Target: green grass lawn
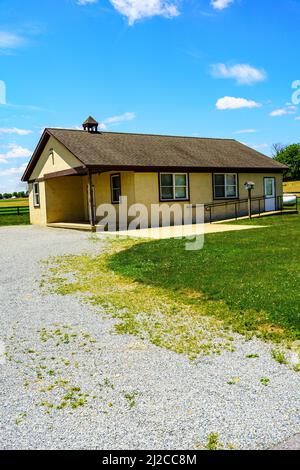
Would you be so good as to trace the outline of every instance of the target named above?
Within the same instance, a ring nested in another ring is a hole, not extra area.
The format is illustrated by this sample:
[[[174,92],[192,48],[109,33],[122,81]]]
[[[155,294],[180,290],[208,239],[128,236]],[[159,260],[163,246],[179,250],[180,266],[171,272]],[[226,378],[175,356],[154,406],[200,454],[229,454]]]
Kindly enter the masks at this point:
[[[185,301],[197,303],[197,298],[188,299],[184,292],[189,291],[204,294],[207,301],[222,301],[229,307],[229,311],[220,309],[216,310],[215,315],[239,332],[260,330],[266,336],[275,337],[286,336],[300,339],[300,215],[284,215],[257,219],[251,223],[269,227],[251,231],[211,234],[205,237],[204,249],[199,251],[184,251],[185,240],[165,240],[138,244],[113,256],[109,263],[111,269],[144,285],[154,286],[165,289],[181,297],[186,297]],[[242,224],[249,224],[249,221],[241,221]]]
[[[19,215],[0,215],[0,227],[3,226],[22,225],[29,225],[30,223],[29,214],[23,214]]]
[[[210,234],[206,236],[204,248],[199,251],[185,251],[186,240],[118,240],[108,243],[103,254],[95,256],[89,255],[63,256],[52,261],[42,283],[58,294],[81,294],[85,300],[100,308],[101,312],[118,320],[114,328],[118,334],[131,334],[192,358],[200,354],[218,353],[223,349],[233,350],[232,330],[250,337],[256,335],[264,339],[289,344],[300,337],[300,247],[299,243],[300,219],[299,215],[287,215],[260,219],[256,223],[269,226],[255,230]]]

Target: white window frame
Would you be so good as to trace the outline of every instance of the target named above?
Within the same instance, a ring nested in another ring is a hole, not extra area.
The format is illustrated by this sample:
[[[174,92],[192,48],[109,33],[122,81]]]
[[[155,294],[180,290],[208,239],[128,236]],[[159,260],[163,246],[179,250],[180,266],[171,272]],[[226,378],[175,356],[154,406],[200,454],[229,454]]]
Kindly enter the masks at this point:
[[[40,207],[40,189],[39,184],[38,182],[34,182],[33,185],[33,199],[34,207]]]
[[[113,204],[118,204],[120,203],[121,191],[121,174],[119,173],[115,174],[111,174],[111,199]],[[119,190],[120,194],[119,200],[118,201],[114,200],[114,190]],[[114,179],[117,179],[115,178],[119,178],[120,184],[118,188],[114,188],[113,183]]]
[[[161,203],[162,202],[175,201],[188,201],[189,199],[189,177],[188,173],[178,173],[164,172],[159,174],[159,180],[160,198]],[[162,183],[161,178],[164,175],[172,175],[172,180],[173,198],[169,199],[166,199],[162,197],[162,187],[166,187],[161,184]],[[179,186],[186,188],[186,196],[183,198],[177,198],[176,195],[176,187],[180,187],[176,185],[176,176],[185,176],[186,178],[186,185],[184,186]]]
[[[237,199],[238,197],[238,174],[236,173],[214,173],[213,176],[214,199]],[[215,184],[215,176],[217,176],[220,175],[224,176],[224,181],[225,195],[223,196],[216,196],[216,186],[221,186]],[[236,191],[234,196],[231,196],[227,194],[227,190],[228,186],[234,186],[232,185],[227,184],[227,177],[229,176],[235,176],[235,187]]]

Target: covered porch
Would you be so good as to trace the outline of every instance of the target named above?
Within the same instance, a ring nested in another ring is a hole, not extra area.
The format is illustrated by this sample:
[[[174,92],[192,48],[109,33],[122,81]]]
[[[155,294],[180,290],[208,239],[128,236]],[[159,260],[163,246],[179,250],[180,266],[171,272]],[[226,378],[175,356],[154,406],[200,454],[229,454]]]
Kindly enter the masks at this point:
[[[55,173],[44,176],[45,190],[47,227],[65,228],[88,231],[94,231],[96,226],[96,208],[95,193],[93,185],[93,178],[92,174],[89,170],[85,169],[80,170],[76,169],[69,170]]]

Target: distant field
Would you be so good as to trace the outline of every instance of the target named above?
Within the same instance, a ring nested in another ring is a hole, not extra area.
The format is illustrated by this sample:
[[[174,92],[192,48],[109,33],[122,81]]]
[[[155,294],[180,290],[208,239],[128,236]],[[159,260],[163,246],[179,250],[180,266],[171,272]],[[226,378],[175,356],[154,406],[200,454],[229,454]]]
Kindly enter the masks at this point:
[[[0,204],[1,206],[14,207],[25,207],[29,206],[29,202],[28,198],[21,198],[17,199],[10,199],[0,200]]]
[[[300,181],[293,181],[289,182],[284,182],[283,184],[284,192],[289,192],[293,193],[294,192],[299,192],[300,194]]]

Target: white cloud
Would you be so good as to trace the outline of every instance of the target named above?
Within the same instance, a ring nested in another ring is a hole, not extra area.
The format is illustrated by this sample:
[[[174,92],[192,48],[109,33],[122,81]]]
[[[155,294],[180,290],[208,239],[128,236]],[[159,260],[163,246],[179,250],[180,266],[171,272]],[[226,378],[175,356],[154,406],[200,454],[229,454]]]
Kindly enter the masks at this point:
[[[7,134],[14,134],[18,135],[23,136],[27,135],[32,134],[32,131],[30,130],[15,128],[0,128],[0,135]]]
[[[22,166],[18,167],[14,167],[3,170],[0,170],[0,176],[8,176],[13,175],[25,173],[24,172],[27,166],[27,164],[23,164]]]
[[[136,118],[136,114],[132,112],[125,112],[124,114],[110,117],[106,119],[101,123],[99,125],[100,129],[104,130],[107,129],[108,125],[113,124],[118,124],[125,121],[130,121]]]
[[[268,144],[264,143],[260,144],[252,145],[252,148],[256,150],[260,150],[266,148],[270,147],[269,146]]]
[[[171,18],[179,15],[178,4],[179,0],[109,0],[115,9],[124,16],[127,17],[129,25],[133,25],[136,21],[146,17],[161,16],[168,18]],[[77,0],[77,5],[84,6],[98,3],[98,0]]]
[[[248,100],[244,98],[226,97],[222,97],[224,98],[221,98],[217,101],[216,106],[218,110],[237,109],[247,108],[251,109],[252,108],[258,108],[262,106],[261,104],[256,102],[252,100]]]
[[[0,153],[0,163],[7,163],[8,159],[24,158],[28,158],[33,154],[30,150],[20,146],[16,144],[10,144],[4,147],[8,149],[6,153]]]
[[[82,6],[92,4],[98,3],[98,0],[78,0],[77,3],[77,4]]]
[[[255,129],[243,129],[245,130],[240,130],[235,132],[236,135],[245,134],[250,134],[255,133],[258,131]]]
[[[212,0],[211,3],[211,4],[213,8],[218,10],[222,10],[230,6],[234,1],[235,0]]]
[[[300,120],[300,116],[298,116],[294,119],[297,121]]]
[[[161,16],[168,18],[175,17],[179,15],[179,11],[177,6],[178,2],[177,0],[110,0],[110,2],[118,12],[127,17],[129,25],[133,25],[136,21],[146,17]]]
[[[6,83],[4,81],[0,80],[0,105],[6,105]]]
[[[273,111],[269,114],[272,117],[279,117],[281,116],[295,114],[297,111],[297,107],[292,105],[287,105],[287,106],[277,109]]]
[[[24,41],[23,38],[15,34],[3,31],[0,31],[0,49],[14,49],[22,45]]]
[[[264,70],[255,68],[247,64],[239,64],[228,66],[223,63],[219,63],[211,66],[211,73],[214,78],[235,79],[237,84],[242,85],[249,85],[266,80],[267,76]]]

